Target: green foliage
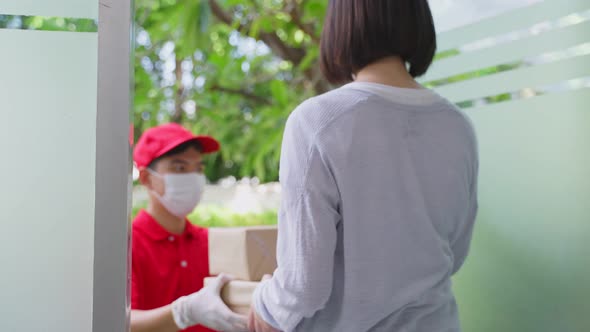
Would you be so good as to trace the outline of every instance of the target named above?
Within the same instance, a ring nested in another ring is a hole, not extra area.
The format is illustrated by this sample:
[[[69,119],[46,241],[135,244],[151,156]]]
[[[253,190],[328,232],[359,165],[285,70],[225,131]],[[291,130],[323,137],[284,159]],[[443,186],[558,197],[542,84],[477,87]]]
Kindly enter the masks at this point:
[[[462,53],[458,50],[456,49],[448,49],[450,50],[443,51],[436,54],[435,53],[434,61],[438,61],[443,59],[448,58],[458,55]]]
[[[237,214],[226,208],[210,205],[206,206],[200,206],[192,213],[187,218],[194,224],[204,227],[231,227],[248,226],[271,225],[275,225],[277,222],[277,212],[271,210],[260,213]],[[132,214],[132,218],[135,218],[140,209],[144,208],[144,206],[134,206]]]
[[[136,25],[134,121],[136,139],[146,129],[161,123],[171,121],[182,123],[196,133],[212,135],[222,143],[222,151],[207,160],[207,176],[214,181],[225,176],[256,176],[263,181],[277,180],[282,133],[287,116],[301,101],[326,89],[327,85],[320,76],[318,63],[319,47],[318,42],[327,2],[316,0],[276,1],[258,0],[137,0]]]
[[[188,218],[194,224],[204,227],[229,227],[248,226],[271,225],[276,225],[277,221],[277,211],[270,211],[259,213],[236,214],[227,209],[213,206],[198,207]]]
[[[512,63],[499,65],[464,73],[450,77],[425,83],[424,86],[428,88],[433,88],[478,78],[499,73],[516,69],[525,66],[524,62],[520,61]],[[491,96],[482,99],[486,103],[496,103],[511,100],[513,95],[510,93],[504,93],[499,95]],[[439,53],[435,59],[438,60],[454,56],[459,54],[459,52],[455,50],[450,50],[450,51]],[[475,105],[475,100],[467,100],[456,103],[459,108],[469,108]]]
[[[29,30],[59,31],[82,32],[96,32],[98,28],[96,20],[88,19],[54,17],[33,16],[11,15],[0,15],[0,28],[24,29]]]
[[[425,87],[434,88],[445,85],[459,82],[477,78],[490,75],[512,70],[522,67],[525,65],[522,61],[507,64],[503,64],[486,68],[479,69],[475,71],[468,72],[442,79],[425,83]]]
[[[277,180],[282,132],[288,115],[304,99],[327,90],[329,86],[321,76],[319,69],[319,39],[327,2],[322,0],[138,0],[136,14],[135,85],[134,122],[136,139],[147,128],[169,121],[180,122],[197,133],[212,135],[222,143],[222,152],[208,157],[206,170],[208,178],[214,181],[225,176],[248,177],[257,176],[262,182]],[[424,84],[432,88],[513,69],[523,64],[515,63],[487,68]],[[461,54],[458,49],[437,53],[436,61]],[[491,97],[490,101],[500,101],[510,96]],[[473,102],[467,101],[459,106],[470,106]]]

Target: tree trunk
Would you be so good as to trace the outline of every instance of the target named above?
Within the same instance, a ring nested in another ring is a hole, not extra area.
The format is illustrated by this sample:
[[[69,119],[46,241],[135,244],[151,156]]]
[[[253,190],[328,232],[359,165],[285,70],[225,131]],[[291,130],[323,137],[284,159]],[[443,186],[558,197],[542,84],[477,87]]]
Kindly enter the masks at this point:
[[[182,81],[182,60],[176,57],[175,64],[176,62],[175,75],[176,80],[175,85],[176,90],[175,95],[175,105],[174,112],[172,116],[171,121],[175,123],[181,123],[183,119],[183,115],[184,113],[182,107],[183,102],[184,104],[184,87]]]
[[[274,55],[284,60],[289,61],[295,66],[298,66],[304,58],[306,54],[305,49],[292,47],[286,44],[280,39],[276,33],[272,32],[261,32],[257,38],[262,41],[270,48]],[[330,90],[331,86],[324,78],[319,68],[319,63],[309,68],[303,73],[308,82],[311,84],[316,94],[321,94]],[[234,19],[231,13],[224,10],[220,4],[215,0],[208,0],[212,12],[218,20],[230,26],[234,23]],[[313,31],[302,23],[299,16],[300,14],[296,11],[290,11],[294,20],[303,30],[308,32],[314,41],[319,42],[319,39],[313,35]],[[237,29],[241,32],[247,34],[250,27],[246,24],[241,24]]]

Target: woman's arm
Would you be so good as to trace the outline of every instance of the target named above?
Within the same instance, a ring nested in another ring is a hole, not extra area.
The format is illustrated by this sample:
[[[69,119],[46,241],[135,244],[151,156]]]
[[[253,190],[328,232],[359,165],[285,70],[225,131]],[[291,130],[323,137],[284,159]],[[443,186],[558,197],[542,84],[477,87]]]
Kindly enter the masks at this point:
[[[279,236],[277,250],[278,267],[272,279],[261,283],[254,295],[254,307],[259,318],[277,330],[291,331],[305,318],[310,317],[323,308],[330,297],[332,289],[334,257],[337,240],[337,226],[340,220],[338,208],[340,200],[338,189],[329,166],[316,143],[316,135],[310,131],[311,126],[298,120],[296,115],[289,119],[284,135],[280,169],[280,179],[282,187],[282,200],[279,218]]]
[[[252,305],[249,315],[248,322],[248,326],[249,332],[281,332],[269,324],[262,318],[257,314],[256,310],[254,310]],[[269,275],[265,275],[262,280],[263,281],[269,280],[273,277]]]
[[[455,274],[462,266],[468,254],[473,233],[474,225],[478,210],[478,184],[479,164],[477,146],[476,142],[473,151],[473,161],[472,171],[470,175],[470,179],[469,204],[465,219],[464,219],[451,242],[451,249],[453,253],[454,259],[452,274]],[[473,134],[473,140],[476,141],[475,134]]]
[[[452,274],[455,274],[462,266],[468,254],[473,233],[474,225],[478,210],[477,185],[477,177],[473,181],[470,200],[468,209],[465,220],[461,225],[461,226],[451,243],[451,248],[454,260]]]
[[[251,310],[249,317],[249,321],[248,324],[249,332],[282,332],[269,324],[257,314],[255,310]]]

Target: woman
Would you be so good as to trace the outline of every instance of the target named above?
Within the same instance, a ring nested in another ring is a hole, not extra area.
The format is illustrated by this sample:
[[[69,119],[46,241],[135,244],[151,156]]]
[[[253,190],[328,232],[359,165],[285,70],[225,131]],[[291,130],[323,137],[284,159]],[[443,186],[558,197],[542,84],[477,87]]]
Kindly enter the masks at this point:
[[[331,83],[349,83],[338,89],[306,101],[293,112],[286,125],[280,169],[283,197],[279,221],[278,267],[272,278],[262,283],[255,293],[250,322],[250,331],[460,331],[459,321],[450,278],[461,266],[467,254],[477,208],[476,186],[478,163],[475,136],[470,122],[449,102],[418,84],[414,79],[426,72],[432,61],[436,47],[435,29],[427,0],[331,0],[322,37],[321,52],[322,71]]]

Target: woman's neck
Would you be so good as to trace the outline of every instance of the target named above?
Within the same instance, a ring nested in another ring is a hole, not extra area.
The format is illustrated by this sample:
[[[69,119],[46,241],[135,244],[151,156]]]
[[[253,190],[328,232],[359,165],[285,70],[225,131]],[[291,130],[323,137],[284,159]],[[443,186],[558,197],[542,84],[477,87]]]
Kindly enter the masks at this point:
[[[150,202],[147,208],[147,212],[165,229],[169,232],[173,234],[179,235],[183,233],[186,226],[186,222],[185,218],[181,218],[174,215],[169,212],[162,206],[154,202]]]
[[[387,57],[366,66],[356,73],[355,82],[365,82],[382,84],[401,88],[422,89],[423,87],[415,81],[413,77],[407,71],[404,61],[399,57]]]

